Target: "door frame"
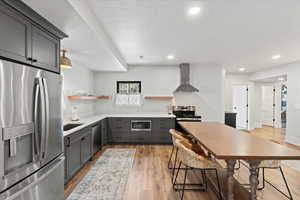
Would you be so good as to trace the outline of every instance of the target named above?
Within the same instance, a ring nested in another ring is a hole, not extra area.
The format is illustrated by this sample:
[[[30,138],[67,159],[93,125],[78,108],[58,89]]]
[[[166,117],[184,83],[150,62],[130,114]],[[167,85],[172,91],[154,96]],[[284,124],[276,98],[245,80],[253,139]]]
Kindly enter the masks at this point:
[[[261,86],[262,87],[261,90],[263,90],[263,87],[272,87],[272,94],[273,96],[272,101],[273,99],[272,106],[272,126],[270,127],[275,128],[276,112],[276,86],[272,84],[270,85],[266,84]],[[270,125],[263,124],[263,119],[261,119],[261,125],[269,126]],[[263,100],[262,98],[262,102],[263,104]]]
[[[233,84],[232,87],[232,104],[233,102],[234,92],[233,88],[236,86],[246,86],[246,99],[247,97],[246,106],[246,130],[249,130],[250,127],[249,126],[250,123],[249,122],[250,117],[249,116],[250,112],[249,111],[250,107],[249,109],[249,86],[250,88],[249,84],[245,84],[247,83],[243,84],[242,83],[240,84]],[[232,105],[233,107],[233,104]]]

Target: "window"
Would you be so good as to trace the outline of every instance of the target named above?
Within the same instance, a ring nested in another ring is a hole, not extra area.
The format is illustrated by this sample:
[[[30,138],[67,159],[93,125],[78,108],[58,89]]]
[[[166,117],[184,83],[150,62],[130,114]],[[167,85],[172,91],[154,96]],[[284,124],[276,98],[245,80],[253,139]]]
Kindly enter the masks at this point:
[[[141,92],[141,81],[117,81],[117,93],[120,94],[140,94]]]

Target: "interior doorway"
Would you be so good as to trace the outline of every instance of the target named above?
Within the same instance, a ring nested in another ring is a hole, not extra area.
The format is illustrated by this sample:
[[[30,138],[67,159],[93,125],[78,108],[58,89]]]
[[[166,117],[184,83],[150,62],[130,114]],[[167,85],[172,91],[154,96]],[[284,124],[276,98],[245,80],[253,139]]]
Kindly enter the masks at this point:
[[[248,108],[249,110],[248,101],[249,94],[248,91],[248,85],[234,85],[233,88],[233,112],[237,113],[236,118],[236,127],[239,129],[248,129]]]
[[[282,128],[286,128],[287,119],[286,115],[287,117],[287,86],[284,82],[281,87],[281,126]]]
[[[274,127],[275,117],[275,89],[273,85],[268,85],[270,86],[262,86],[262,125],[270,126]]]

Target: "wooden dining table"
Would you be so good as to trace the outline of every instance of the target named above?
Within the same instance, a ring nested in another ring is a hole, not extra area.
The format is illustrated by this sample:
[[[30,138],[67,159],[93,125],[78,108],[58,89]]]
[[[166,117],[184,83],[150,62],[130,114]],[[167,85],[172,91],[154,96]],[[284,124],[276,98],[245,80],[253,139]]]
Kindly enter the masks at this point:
[[[257,200],[258,174],[258,168],[262,160],[300,160],[300,151],[294,150],[284,146],[258,137],[228,126],[219,122],[179,122],[182,128],[186,131],[211,154],[217,159],[225,160],[227,164],[227,200],[235,200],[233,191],[235,166],[237,160],[243,160],[248,162],[250,174],[249,176],[250,188],[251,192],[250,195],[252,200]]]

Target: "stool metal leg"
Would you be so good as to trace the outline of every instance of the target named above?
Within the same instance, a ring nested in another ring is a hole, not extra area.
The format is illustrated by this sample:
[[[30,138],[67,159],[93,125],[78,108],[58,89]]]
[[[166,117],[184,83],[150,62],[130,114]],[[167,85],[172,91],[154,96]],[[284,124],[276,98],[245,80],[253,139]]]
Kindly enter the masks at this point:
[[[176,150],[175,154],[175,158],[172,172],[172,181],[173,183],[175,171],[177,162],[178,150],[178,148],[176,148],[175,152]],[[178,171],[180,168],[179,166]]]
[[[241,161],[240,160],[236,161],[238,162],[238,166],[239,167],[235,168],[235,170],[239,170],[241,167]]]
[[[182,162],[180,162],[179,165],[179,167],[178,167],[176,175],[174,180],[174,182],[172,178],[173,189],[176,191],[177,191],[177,188],[175,188],[176,183],[177,179],[180,169]]]
[[[287,198],[291,200],[293,200],[293,198],[289,187],[285,177],[283,171],[281,167],[279,167],[279,169],[281,173],[281,175],[283,179],[289,195],[288,195],[283,192],[278,188],[270,182],[269,181],[265,179],[265,168],[262,168],[263,172],[262,175],[263,173],[263,186],[257,190],[263,190],[265,187],[265,183],[268,183],[270,185],[279,192]]]
[[[185,188],[186,181],[187,175],[187,171],[188,171],[186,166],[185,170],[184,181],[182,190],[181,199],[182,200],[183,200]]]
[[[223,198],[222,199],[222,194],[220,182],[218,173],[217,168],[215,171],[217,180],[218,188],[219,195],[219,199],[222,200]]]
[[[279,170],[280,169],[281,174],[286,186],[287,190],[289,194],[289,197],[287,197],[291,200],[293,200],[293,198],[289,187],[283,172],[282,168],[280,166]]]
[[[207,182],[206,171],[204,170],[201,171],[202,175],[203,183],[205,187],[205,191],[207,191],[208,187]]]
[[[172,149],[168,163],[168,169],[172,169],[172,167],[170,166],[173,155],[175,147],[174,148],[174,144],[172,148]]]

